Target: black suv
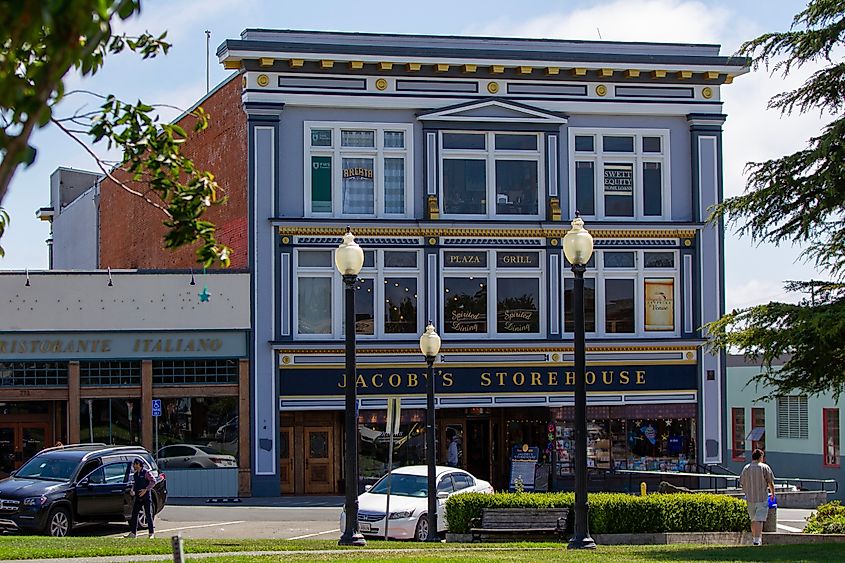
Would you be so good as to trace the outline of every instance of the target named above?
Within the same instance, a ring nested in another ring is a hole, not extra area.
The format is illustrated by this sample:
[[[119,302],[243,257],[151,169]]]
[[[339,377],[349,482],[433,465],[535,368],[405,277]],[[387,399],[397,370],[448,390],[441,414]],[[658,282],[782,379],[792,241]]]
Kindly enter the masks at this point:
[[[153,512],[157,513],[164,507],[167,495],[165,475],[160,473],[152,456],[145,449],[135,446],[109,446],[102,444],[78,444],[45,449],[37,454],[5,480],[0,481],[0,531],[18,531],[63,537],[70,533],[74,523],[119,521],[128,522],[131,514],[132,500],[130,493],[132,475],[132,460],[141,457],[157,482],[152,492]],[[147,527],[143,509],[139,517],[139,530]]]

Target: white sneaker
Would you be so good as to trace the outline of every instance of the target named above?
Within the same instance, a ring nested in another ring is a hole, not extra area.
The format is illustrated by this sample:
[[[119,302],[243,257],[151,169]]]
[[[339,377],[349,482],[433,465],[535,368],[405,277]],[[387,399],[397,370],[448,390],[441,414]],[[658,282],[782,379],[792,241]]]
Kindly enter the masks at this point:
[[[751,545],[758,546],[762,545],[762,540],[760,539],[754,538]]]
[[[153,539],[155,538],[155,534],[154,533],[150,533],[148,537],[150,538],[148,539]]]
[[[132,532],[130,532],[123,537],[126,538],[136,538],[136,534]]]

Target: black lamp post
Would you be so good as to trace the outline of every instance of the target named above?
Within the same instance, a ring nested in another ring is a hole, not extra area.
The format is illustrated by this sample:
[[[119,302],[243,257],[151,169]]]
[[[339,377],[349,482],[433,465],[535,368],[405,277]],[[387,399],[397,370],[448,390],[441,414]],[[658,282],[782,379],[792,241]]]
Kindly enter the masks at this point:
[[[583,222],[576,211],[576,217],[572,222],[572,227],[565,236],[563,242],[564,253],[571,266],[574,276],[574,294],[573,305],[575,364],[575,412],[574,416],[576,449],[575,480],[575,514],[574,533],[568,544],[568,549],[593,549],[597,546],[590,536],[588,523],[589,511],[587,496],[587,435],[586,412],[586,381],[584,291],[584,273],[593,251],[593,242],[590,234],[583,226]]]
[[[420,338],[420,349],[426,359],[428,368],[427,381],[426,441],[426,453],[428,469],[428,503],[427,522],[428,530],[426,541],[439,542],[437,527],[437,500],[436,477],[435,434],[435,378],[433,365],[440,348],[441,340],[430,320],[424,333]]]
[[[364,261],[364,253],[355,240],[348,226],[341,242],[335,253],[335,264],[342,276],[345,287],[345,346],[346,354],[345,381],[346,385],[345,400],[345,486],[346,490],[345,513],[345,528],[339,540],[338,545],[365,546],[366,541],[358,529],[358,443],[356,397],[356,367],[355,344],[356,333],[355,320],[355,283]]]

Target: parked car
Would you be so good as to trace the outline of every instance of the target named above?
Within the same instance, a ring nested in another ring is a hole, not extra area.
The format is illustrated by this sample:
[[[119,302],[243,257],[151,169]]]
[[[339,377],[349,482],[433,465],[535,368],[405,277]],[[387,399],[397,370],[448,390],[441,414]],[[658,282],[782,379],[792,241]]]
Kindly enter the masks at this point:
[[[0,531],[21,531],[27,533],[40,533],[60,537],[68,535],[76,524],[92,522],[129,522],[133,500],[130,495],[132,462],[135,458],[141,458],[156,481],[152,493],[153,514],[157,514],[165,505],[167,494],[165,474],[160,472],[151,454],[141,447],[131,446],[110,446],[103,444],[80,444],[62,446],[42,450],[6,479],[0,481]],[[142,510],[139,519],[139,528],[146,527],[146,518]]]
[[[160,467],[164,469],[199,468],[218,468],[237,467],[236,458],[208,446],[185,444],[175,444],[161,448],[156,455],[156,460]]]
[[[392,472],[390,487],[390,508],[388,534],[389,538],[425,541],[428,537],[427,511],[428,507],[428,467],[423,465],[400,467]],[[489,482],[476,478],[468,472],[456,468],[437,466],[436,471],[437,476],[438,532],[446,531],[445,502],[451,495],[470,492],[493,493],[493,488]],[[360,532],[366,536],[384,537],[385,520],[387,499],[387,476],[384,476],[359,496],[359,507],[358,520]],[[340,515],[340,529],[345,530],[345,512]]]

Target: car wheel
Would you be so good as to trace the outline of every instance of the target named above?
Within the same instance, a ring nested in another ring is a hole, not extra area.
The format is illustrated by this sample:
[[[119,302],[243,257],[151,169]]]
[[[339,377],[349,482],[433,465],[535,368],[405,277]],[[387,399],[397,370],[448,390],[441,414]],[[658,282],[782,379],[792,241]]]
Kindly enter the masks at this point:
[[[61,507],[55,507],[50,513],[47,521],[47,525],[45,531],[47,535],[54,537],[65,537],[70,533],[71,527],[71,520],[70,513],[67,508]]]
[[[427,516],[426,514],[423,514],[418,521],[415,531],[414,540],[423,542],[427,540],[429,535],[429,528]]]

